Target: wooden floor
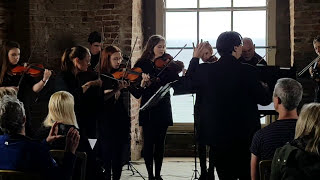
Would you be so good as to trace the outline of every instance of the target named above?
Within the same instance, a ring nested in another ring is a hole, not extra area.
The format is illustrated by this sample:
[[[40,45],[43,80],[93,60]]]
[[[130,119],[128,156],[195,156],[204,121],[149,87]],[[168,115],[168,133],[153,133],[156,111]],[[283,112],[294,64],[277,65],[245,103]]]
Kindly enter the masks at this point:
[[[193,170],[195,169],[194,158],[186,157],[167,157],[169,158],[165,158],[163,163],[161,176],[162,175],[163,180],[189,180],[194,179],[193,175],[194,171]],[[142,160],[132,162],[133,167],[140,172],[143,177],[142,179],[136,171],[134,175],[130,169],[128,171],[128,167],[127,165],[123,167],[123,171],[122,173],[121,180],[141,180],[144,178],[148,180],[147,173],[143,159],[140,159]],[[197,169],[200,171],[199,163],[197,163]],[[219,179],[215,173],[216,179],[217,180]],[[199,162],[199,159],[197,159],[197,162]]]

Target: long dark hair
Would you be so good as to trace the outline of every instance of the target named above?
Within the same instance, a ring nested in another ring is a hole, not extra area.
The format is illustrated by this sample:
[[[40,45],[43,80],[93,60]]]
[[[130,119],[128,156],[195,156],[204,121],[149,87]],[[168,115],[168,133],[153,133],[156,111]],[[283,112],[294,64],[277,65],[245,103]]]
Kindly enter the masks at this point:
[[[112,53],[113,54],[117,52],[120,52],[121,54],[121,50],[116,46],[108,46],[102,51],[101,64],[101,72],[104,73],[110,73],[112,69],[110,60],[111,60]],[[96,65],[99,66],[99,65],[100,64]],[[97,69],[100,67],[96,68]]]
[[[138,60],[137,62],[143,60],[149,60],[153,59],[155,55],[153,50],[156,45],[161,41],[165,41],[165,38],[160,35],[154,35],[152,36],[148,39],[147,43],[144,48],[142,55]]]
[[[80,46],[74,46],[76,47],[69,48],[65,50],[61,59],[61,70],[65,72],[67,71],[72,72],[74,71],[75,67],[72,60],[75,58],[79,58],[79,60],[84,60],[87,54],[91,54],[90,53],[88,49],[88,48],[78,45]]]
[[[16,48],[20,49],[20,47],[19,43],[12,41],[5,41],[3,45],[0,54],[0,63],[1,67],[0,80],[0,84],[2,84],[5,73],[9,70],[10,70],[8,54],[10,50]]]

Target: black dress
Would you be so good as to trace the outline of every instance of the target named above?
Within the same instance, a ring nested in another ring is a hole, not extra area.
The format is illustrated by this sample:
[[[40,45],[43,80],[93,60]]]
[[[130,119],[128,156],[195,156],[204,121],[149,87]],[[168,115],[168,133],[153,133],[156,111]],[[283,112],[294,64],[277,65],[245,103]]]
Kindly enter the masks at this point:
[[[173,124],[171,104],[170,97],[170,92],[168,92],[156,105],[144,111],[140,111],[139,118],[139,125],[143,127],[144,145],[143,154],[149,178],[153,178],[153,158],[155,161],[155,176],[160,177],[161,168],[163,159],[165,143],[165,139],[168,126],[172,126]],[[165,69],[160,76],[158,76],[161,70],[156,68],[154,64],[151,60],[145,59],[140,59],[135,65],[135,67],[140,67],[144,73],[149,74],[151,79],[154,79],[151,84],[151,85],[145,88],[138,87],[136,88],[132,88],[131,91],[134,97],[139,98],[141,97],[141,106],[143,106],[157,91],[160,87],[179,78],[178,74],[174,71],[169,69]]]
[[[106,172],[107,179],[111,177],[111,171],[112,169],[113,179],[120,179],[121,175],[122,169],[123,164],[129,160],[130,136],[130,128],[131,124],[129,115],[125,105],[125,98],[124,94],[126,90],[122,88],[120,96],[117,100],[114,95],[108,99],[104,99],[103,109],[100,114],[99,123],[99,151],[100,157],[103,159]],[[118,88],[118,84],[117,81],[110,79],[106,77],[102,76],[101,78],[103,82],[102,90],[113,90]],[[106,75],[112,77],[111,73]]]
[[[94,72],[82,72],[77,74],[76,76],[70,72],[60,72],[57,76],[55,80],[55,91],[60,91],[64,90],[70,93],[74,96],[75,106],[75,112],[78,124],[81,132],[85,135],[90,138],[96,138],[96,125],[98,117],[98,114],[102,107],[101,88],[97,87],[90,87],[84,94],[83,92],[82,85],[89,81],[98,79]]]

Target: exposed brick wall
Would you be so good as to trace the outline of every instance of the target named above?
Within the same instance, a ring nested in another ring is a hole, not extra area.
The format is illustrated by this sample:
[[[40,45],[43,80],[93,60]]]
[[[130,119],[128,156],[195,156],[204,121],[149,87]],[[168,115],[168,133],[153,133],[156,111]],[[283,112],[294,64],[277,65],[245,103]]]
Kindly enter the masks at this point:
[[[320,34],[320,21],[319,17],[320,11],[320,0],[289,0],[290,18],[290,31],[291,63],[294,63],[297,68],[297,72],[299,72],[307,65],[317,56],[314,50],[312,40],[313,42],[314,37]],[[302,77],[298,77],[299,82],[302,83],[303,89],[304,90],[302,102],[301,104],[313,102],[315,95],[316,82],[309,78],[310,75],[307,71]]]
[[[299,71],[316,57],[313,47],[312,41],[315,36],[320,34],[320,21],[319,17],[320,11],[320,0],[290,0],[290,22],[291,22],[290,26],[291,34],[291,61],[297,66],[297,70]]]
[[[132,0],[126,0],[119,1],[115,0],[94,0],[90,1],[80,0],[56,0],[52,1],[40,0],[30,0],[29,5],[29,10],[30,14],[29,21],[30,25],[31,47],[35,44],[37,45],[37,51],[34,52],[35,61],[41,62],[52,68],[57,68],[59,64],[59,60],[64,49],[73,45],[78,44],[88,46],[87,40],[89,33],[93,31],[104,32],[104,45],[109,45],[113,42],[123,50],[124,54],[129,54],[131,50],[132,26]]]

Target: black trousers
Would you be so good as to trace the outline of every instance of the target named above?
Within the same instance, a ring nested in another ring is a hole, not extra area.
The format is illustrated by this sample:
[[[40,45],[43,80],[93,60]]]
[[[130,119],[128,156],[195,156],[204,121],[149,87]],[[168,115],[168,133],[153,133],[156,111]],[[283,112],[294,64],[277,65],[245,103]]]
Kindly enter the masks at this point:
[[[249,180],[251,179],[250,174],[250,155],[249,147],[244,145],[239,145],[237,146],[231,146],[227,148],[220,148],[219,150],[215,148],[213,148],[213,159],[219,178],[219,180],[237,180],[235,179],[244,180]],[[243,143],[246,144],[248,143]]]
[[[125,161],[124,152],[128,146],[128,144],[120,141],[118,141],[115,139],[102,137],[98,140],[99,142],[99,151],[98,153],[104,164],[105,171],[105,175],[107,180],[111,180],[111,173],[112,175],[112,179],[115,180],[120,180],[121,175],[122,171],[123,163]]]
[[[201,174],[206,173],[207,171],[207,146],[205,145],[199,144],[198,146],[198,150],[200,162]],[[213,152],[214,152],[213,148],[209,146],[209,166],[208,173],[211,173],[212,175],[213,178],[214,176],[214,169]]]
[[[160,176],[162,165],[164,153],[165,144],[165,140],[167,129],[169,127],[163,127],[147,126],[143,126],[144,144],[144,150],[143,148],[145,164],[147,169],[149,178],[154,176],[153,175],[153,158],[155,162],[155,175],[156,177]]]

